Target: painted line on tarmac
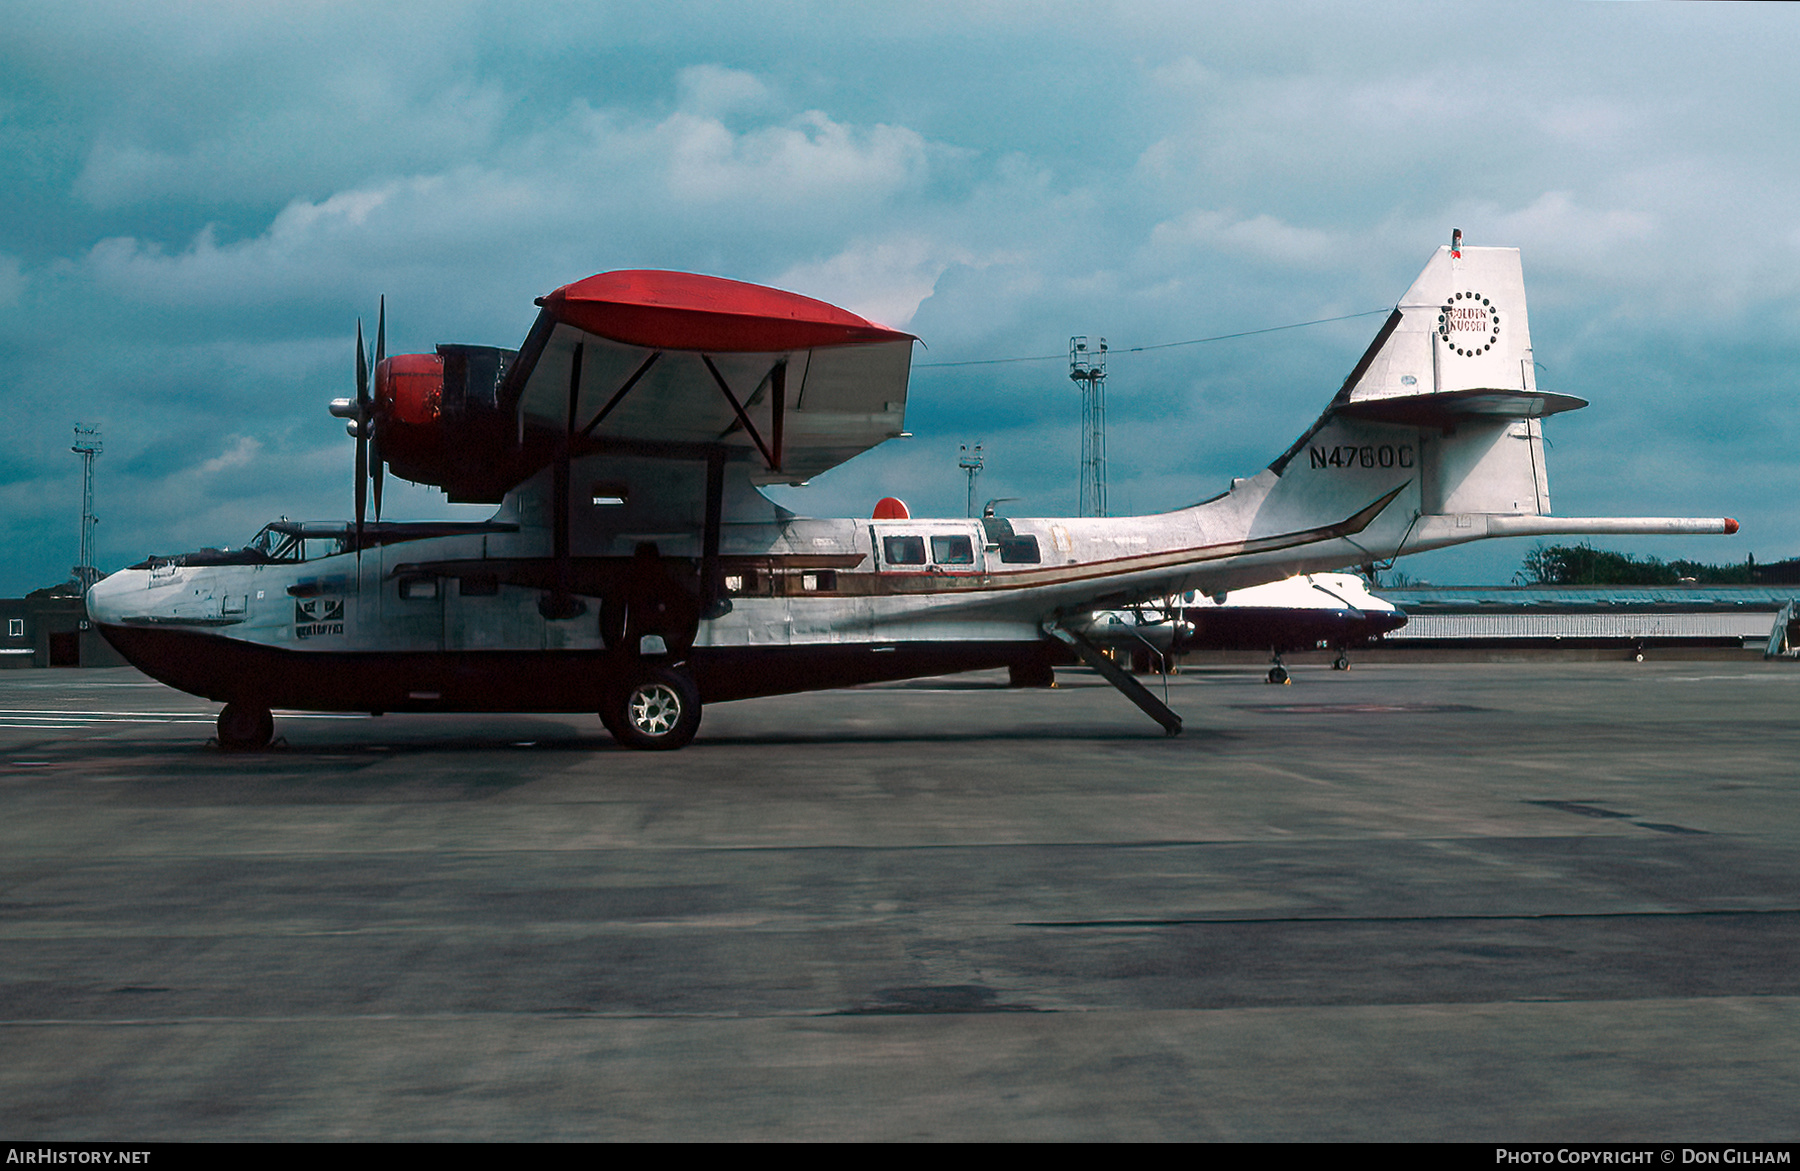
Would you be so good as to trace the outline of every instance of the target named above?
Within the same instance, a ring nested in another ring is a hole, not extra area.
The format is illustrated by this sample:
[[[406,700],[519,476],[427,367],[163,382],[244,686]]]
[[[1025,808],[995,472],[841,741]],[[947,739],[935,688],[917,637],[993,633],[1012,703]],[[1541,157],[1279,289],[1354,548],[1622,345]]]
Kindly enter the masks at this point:
[[[1800,675],[1771,673],[1722,674],[1689,676],[1661,676],[1657,681],[1667,683],[1679,683],[1713,681],[1755,681],[1800,682]]]

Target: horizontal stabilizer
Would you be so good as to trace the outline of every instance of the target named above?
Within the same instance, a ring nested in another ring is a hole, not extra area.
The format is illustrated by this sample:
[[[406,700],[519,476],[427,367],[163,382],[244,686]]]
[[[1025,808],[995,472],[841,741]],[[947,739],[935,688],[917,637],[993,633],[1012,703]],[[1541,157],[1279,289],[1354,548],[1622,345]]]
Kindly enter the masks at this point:
[[[1488,538],[1513,537],[1659,535],[1729,535],[1738,532],[1739,522],[1730,518],[1635,517],[1564,517],[1541,515],[1499,515],[1484,513],[1427,514],[1416,519],[1399,552],[1412,553]]]
[[[1629,535],[1734,534],[1739,530],[1738,522],[1731,518],[1675,518],[1663,517],[1577,518],[1546,516],[1495,516],[1488,518],[1489,536],[1583,535]]]

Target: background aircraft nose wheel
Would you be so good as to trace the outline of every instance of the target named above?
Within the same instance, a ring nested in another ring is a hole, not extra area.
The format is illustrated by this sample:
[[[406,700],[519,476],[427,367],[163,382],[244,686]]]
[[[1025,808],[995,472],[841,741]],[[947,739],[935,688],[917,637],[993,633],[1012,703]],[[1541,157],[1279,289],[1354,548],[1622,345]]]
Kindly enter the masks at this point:
[[[699,726],[701,710],[697,689],[684,672],[671,668],[652,668],[640,672],[632,683],[615,691],[600,714],[603,723],[622,746],[635,749],[654,750],[678,749],[692,740]]]
[[[261,750],[269,744],[273,736],[273,720],[269,708],[234,702],[227,704],[219,714],[217,722],[217,739],[222,750],[236,752]]]
[[[1350,669],[1350,661],[1346,651],[1340,651],[1333,663],[1333,670],[1346,671]]]
[[[1277,665],[1268,670],[1267,683],[1272,684],[1286,685],[1290,683],[1289,674],[1283,666]]]

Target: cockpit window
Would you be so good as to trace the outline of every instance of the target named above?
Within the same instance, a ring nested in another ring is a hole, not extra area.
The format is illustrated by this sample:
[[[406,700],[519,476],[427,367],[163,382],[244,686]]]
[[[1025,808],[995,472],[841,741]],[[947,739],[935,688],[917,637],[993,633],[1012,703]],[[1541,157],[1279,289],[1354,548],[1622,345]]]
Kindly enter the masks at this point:
[[[323,534],[315,532],[295,531],[296,526],[279,523],[266,526],[246,545],[246,549],[272,562],[292,563],[318,560],[347,552],[350,548],[349,533],[328,531]]]
[[[293,533],[277,531],[274,526],[266,526],[248,543],[247,548],[262,555],[272,561],[303,561],[300,538]]]

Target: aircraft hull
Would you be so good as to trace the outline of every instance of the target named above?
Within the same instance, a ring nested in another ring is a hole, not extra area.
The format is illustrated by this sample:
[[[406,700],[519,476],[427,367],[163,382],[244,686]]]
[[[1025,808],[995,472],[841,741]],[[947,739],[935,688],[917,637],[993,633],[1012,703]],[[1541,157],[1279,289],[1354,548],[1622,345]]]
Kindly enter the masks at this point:
[[[100,624],[102,633],[132,665],[171,687],[219,702],[253,702],[270,708],[325,711],[414,712],[536,711],[593,713],[601,709],[609,690],[641,665],[639,657],[605,650],[525,651],[296,651],[188,629]],[[969,642],[948,640],[901,643],[841,644],[780,647],[695,647],[683,659],[703,702],[710,703],[1041,662],[1073,661],[1061,648],[1042,642]]]

